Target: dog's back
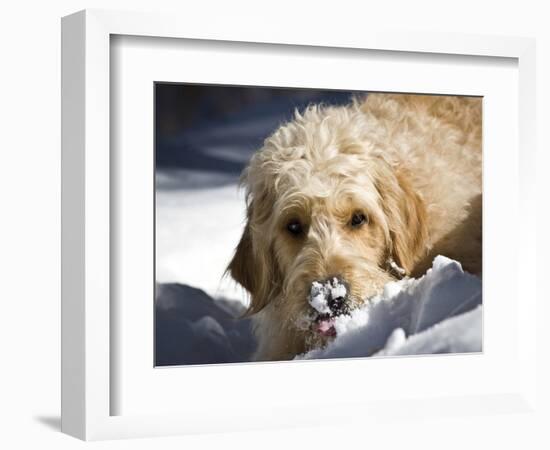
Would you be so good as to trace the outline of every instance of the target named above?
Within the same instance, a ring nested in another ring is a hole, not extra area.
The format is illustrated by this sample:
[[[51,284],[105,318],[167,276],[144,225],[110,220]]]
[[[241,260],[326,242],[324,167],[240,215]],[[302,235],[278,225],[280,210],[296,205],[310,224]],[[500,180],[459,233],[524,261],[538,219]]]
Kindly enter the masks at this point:
[[[373,131],[373,135],[379,140],[395,163],[407,169],[413,188],[422,198],[426,206],[431,246],[431,250],[424,260],[419,261],[414,272],[418,275],[423,274],[436,254],[443,254],[459,260],[465,269],[481,275],[482,262],[482,99],[474,97],[388,94],[370,94],[361,106]]]

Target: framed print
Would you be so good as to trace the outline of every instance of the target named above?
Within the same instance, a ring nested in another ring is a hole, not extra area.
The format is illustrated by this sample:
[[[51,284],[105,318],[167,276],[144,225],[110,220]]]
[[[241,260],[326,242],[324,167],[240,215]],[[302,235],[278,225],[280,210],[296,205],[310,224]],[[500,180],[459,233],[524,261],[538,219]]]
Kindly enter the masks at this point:
[[[403,414],[492,414],[505,408],[518,412],[528,411],[535,396],[535,355],[528,351],[535,343],[534,295],[519,302],[519,287],[528,286],[529,260],[535,249],[534,212],[528,201],[534,154],[534,44],[529,39],[392,33],[381,30],[332,36],[249,26],[206,31],[190,19],[147,14],[86,11],[63,18],[63,250],[62,429],[85,440],[312,425],[325,421],[388,420]]]

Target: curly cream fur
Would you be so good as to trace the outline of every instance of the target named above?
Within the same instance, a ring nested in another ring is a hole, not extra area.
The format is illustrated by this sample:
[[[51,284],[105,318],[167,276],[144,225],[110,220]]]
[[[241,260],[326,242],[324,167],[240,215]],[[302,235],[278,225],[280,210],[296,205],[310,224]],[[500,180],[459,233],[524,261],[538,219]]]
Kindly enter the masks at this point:
[[[370,94],[364,99],[356,99],[346,107],[309,106],[303,113],[296,112],[294,120],[282,126],[265,140],[263,148],[254,155],[243,175],[247,196],[247,223],[234,257],[228,268],[232,276],[250,292],[251,302],[249,313],[255,316],[259,345],[256,358],[262,360],[288,359],[313,347],[325,344],[325,339],[311,332],[305,319],[312,312],[306,299],[312,282],[338,274],[349,283],[351,306],[357,306],[376,293],[395,276],[387,267],[387,260],[392,259],[412,277],[425,273],[435,255],[442,254],[461,261],[466,270],[481,274],[481,188],[482,166],[481,139],[481,99],[449,96]],[[368,224],[360,229],[351,229],[349,219],[356,211],[368,216]],[[300,237],[290,235],[285,227],[290,219],[304,223],[304,234]]]

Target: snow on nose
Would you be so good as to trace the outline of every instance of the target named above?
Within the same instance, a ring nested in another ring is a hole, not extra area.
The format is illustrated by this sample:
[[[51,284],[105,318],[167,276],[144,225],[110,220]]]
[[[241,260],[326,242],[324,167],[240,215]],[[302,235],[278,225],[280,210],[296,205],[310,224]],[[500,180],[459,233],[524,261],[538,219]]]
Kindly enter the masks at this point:
[[[309,302],[310,306],[316,310],[320,314],[327,314],[331,315],[339,310],[343,306],[347,293],[346,285],[336,277],[332,278],[323,282],[315,281],[312,284],[310,291]]]

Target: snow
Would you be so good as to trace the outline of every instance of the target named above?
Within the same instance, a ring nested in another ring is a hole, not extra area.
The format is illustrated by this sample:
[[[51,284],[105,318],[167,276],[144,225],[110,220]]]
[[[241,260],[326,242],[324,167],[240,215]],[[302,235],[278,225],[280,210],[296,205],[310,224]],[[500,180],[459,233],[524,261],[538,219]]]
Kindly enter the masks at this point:
[[[336,317],[334,325],[336,332],[338,336],[343,336],[347,333],[357,329],[367,324],[369,318],[368,309],[366,308],[360,308],[351,312],[350,315],[343,315]]]
[[[422,277],[418,279],[407,278],[399,281],[388,283],[381,294],[371,299],[364,307],[353,310],[350,315],[339,316],[335,320],[336,337],[324,348],[314,349],[296,359],[309,359],[401,355],[435,353],[480,352],[482,348],[482,300],[481,279],[463,271],[459,263],[443,256],[437,256],[433,262],[432,268]]]
[[[422,332],[414,335],[406,340],[405,333],[402,329],[395,329],[383,349],[373,356],[389,356],[423,354],[458,353],[482,352],[482,306],[478,306],[473,310],[445,320]]]
[[[345,287],[342,283],[339,283],[335,278],[333,281],[333,285],[331,289],[331,294],[332,298],[336,298],[345,297],[347,293],[347,291]]]
[[[326,314],[330,313],[330,309],[328,305],[328,294],[325,286],[317,282],[313,282],[310,295],[309,304],[317,311],[321,314]]]
[[[157,179],[161,179],[164,189],[157,189],[156,202],[156,279],[158,283],[179,283],[202,288],[212,299],[220,297],[233,300],[245,306],[249,303],[246,292],[230,278],[223,275],[241,235],[245,219],[245,203],[242,192],[233,184],[219,186],[208,184],[206,188],[198,189],[189,186],[174,188],[169,187],[177,184],[182,173],[158,170]],[[199,178],[205,184],[209,178],[208,173],[196,176],[193,182]]]
[[[386,342],[384,349],[381,352],[389,353],[398,349],[404,344],[407,338],[405,332],[402,328],[396,328],[390,335]]]
[[[241,317],[245,309],[237,303],[212,298],[202,290],[179,284],[163,284],[157,286],[155,304],[155,362],[156,366],[245,362],[249,361],[255,348],[250,319]]]
[[[315,359],[357,357],[372,357],[448,353],[482,352],[482,325],[481,280],[477,277],[464,272],[458,262],[439,256],[433,261],[433,267],[421,279],[405,279],[387,284],[381,294],[371,299],[364,307],[353,310],[349,315],[338,316],[325,324],[328,333],[330,325],[335,331],[335,336],[325,348],[318,348],[295,359]],[[241,303],[212,297],[202,290],[179,284],[159,284],[157,288],[156,307],[156,365],[171,365],[225,363],[245,362],[250,360],[256,345],[250,318],[241,318],[246,308]],[[318,283],[321,287],[326,288],[327,284]],[[334,289],[334,279],[329,285]]]
[[[313,282],[312,285],[309,298],[309,303],[315,310],[321,314],[330,314],[331,311],[329,307],[329,300],[338,298],[345,297],[347,292],[345,285],[340,282],[336,277],[331,280],[329,280],[324,283],[317,282]]]

